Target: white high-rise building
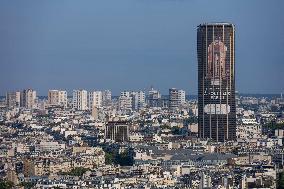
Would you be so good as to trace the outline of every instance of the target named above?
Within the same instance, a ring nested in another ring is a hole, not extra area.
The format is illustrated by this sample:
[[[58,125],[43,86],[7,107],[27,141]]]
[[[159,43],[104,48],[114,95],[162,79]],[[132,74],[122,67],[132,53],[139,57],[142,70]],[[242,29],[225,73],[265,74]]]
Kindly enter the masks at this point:
[[[14,92],[7,92],[6,95],[6,103],[7,107],[19,107],[20,105],[20,92],[18,91]]]
[[[131,92],[127,91],[123,91],[120,93],[120,97],[124,96],[125,97],[130,97]]]
[[[119,109],[124,110],[128,110],[130,109],[131,111],[132,107],[132,100],[131,93],[128,91],[125,91],[121,92],[119,99]]]
[[[20,99],[21,103],[20,102],[21,107],[24,107],[29,109],[33,109],[35,107],[36,103],[36,91],[35,91],[31,89],[26,89],[22,91]]]
[[[103,94],[102,93],[103,98],[102,96],[103,106],[109,105],[111,102],[112,98],[111,94],[112,96],[112,94],[110,90],[106,90],[102,92]]]
[[[161,102],[161,96],[160,92],[152,87],[149,92],[148,94],[148,98],[147,102],[150,107],[160,107],[162,103]]]
[[[183,90],[178,90],[178,98],[181,104],[184,104],[186,102],[185,91]]]
[[[73,108],[79,110],[87,110],[88,108],[88,94],[86,90],[73,90],[73,101],[72,99]]]
[[[144,107],[145,105],[145,93],[142,91],[138,91],[140,92],[133,92],[131,93],[132,99],[132,107],[133,109],[137,110]]]
[[[98,108],[102,107],[102,101],[103,103],[102,98],[103,100],[102,92],[100,91],[92,91],[94,92],[89,92],[89,97],[88,106],[91,111],[93,108],[94,107]]]
[[[67,107],[67,91],[53,90],[49,90],[48,93],[48,104],[51,105],[59,105],[65,107]]]
[[[169,89],[169,108],[174,109],[178,108],[181,105],[185,103],[185,91],[176,89],[177,88],[173,88]]]

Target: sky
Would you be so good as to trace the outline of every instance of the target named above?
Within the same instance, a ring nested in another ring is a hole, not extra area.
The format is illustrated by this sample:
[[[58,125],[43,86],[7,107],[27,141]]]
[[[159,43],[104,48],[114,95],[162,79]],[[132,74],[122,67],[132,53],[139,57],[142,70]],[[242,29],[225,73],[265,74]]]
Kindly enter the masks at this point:
[[[196,29],[199,24],[207,22],[229,22],[236,25],[236,89],[242,93],[284,93],[284,0],[240,0],[236,1],[226,0],[86,0],[0,0],[0,95],[4,95],[8,91],[21,90],[25,88],[33,88],[41,95],[47,95],[48,89],[64,89],[70,92],[74,89],[99,90],[110,89],[115,96],[124,90],[148,90],[152,85],[164,94],[168,94],[168,89],[173,87],[183,89],[189,94],[197,94],[197,70]]]

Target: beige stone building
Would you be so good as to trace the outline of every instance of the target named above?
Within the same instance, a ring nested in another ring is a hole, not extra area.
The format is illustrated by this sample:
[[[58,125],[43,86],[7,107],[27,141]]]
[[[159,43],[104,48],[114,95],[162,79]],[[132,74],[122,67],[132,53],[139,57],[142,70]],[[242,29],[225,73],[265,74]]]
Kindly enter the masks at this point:
[[[55,90],[49,90],[48,93],[48,104],[51,105],[57,105],[65,107],[67,107],[67,91]]]

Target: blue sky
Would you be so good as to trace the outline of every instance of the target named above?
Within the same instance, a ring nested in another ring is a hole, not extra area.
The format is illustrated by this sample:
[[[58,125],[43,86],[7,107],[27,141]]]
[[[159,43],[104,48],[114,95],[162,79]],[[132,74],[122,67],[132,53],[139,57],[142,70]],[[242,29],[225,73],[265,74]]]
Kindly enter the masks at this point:
[[[284,5],[284,0],[242,0],[238,1],[220,0],[88,0],[81,1],[77,0],[25,0],[1,0],[0,5],[0,63],[1,67],[0,78],[0,94],[3,95],[7,91],[22,89],[27,87],[36,89],[40,95],[46,95],[48,89],[65,89],[69,91],[78,88],[83,88],[88,90],[99,89],[111,89],[115,95],[122,90],[132,90],[147,89],[152,85],[161,90],[165,95],[171,87],[182,88],[188,93],[197,94],[196,26],[202,23],[206,22],[223,21],[230,22],[236,25],[236,89],[243,93],[277,93],[284,92],[284,16],[282,12]]]

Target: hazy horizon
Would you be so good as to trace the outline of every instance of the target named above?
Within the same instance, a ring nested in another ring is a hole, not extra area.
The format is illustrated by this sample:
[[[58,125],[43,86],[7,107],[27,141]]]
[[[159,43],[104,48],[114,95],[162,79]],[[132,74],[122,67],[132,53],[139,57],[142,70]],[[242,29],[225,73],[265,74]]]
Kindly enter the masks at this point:
[[[34,0],[22,1],[18,0],[0,1],[0,21],[3,25],[0,29],[0,60],[1,64],[0,85],[0,95],[5,95],[6,91],[21,90],[25,88],[33,88],[41,95],[46,96],[48,89],[66,89],[69,93],[74,89],[98,90],[103,89],[111,89],[114,95],[124,90],[147,90],[152,85],[163,94],[167,94],[169,88],[175,87],[185,90],[187,94],[197,94],[197,65],[196,42],[196,29],[199,24],[207,22],[229,22],[235,24],[236,28],[236,88],[240,93],[261,94],[279,94],[284,91],[283,75],[284,69],[284,55],[283,51],[284,41],[284,30],[282,9],[284,2],[280,0],[270,1],[261,0],[241,1],[230,1],[222,0],[218,1],[202,0],[125,0],[119,1],[109,0],[87,1],[63,0],[59,1],[55,0],[44,1]]]

